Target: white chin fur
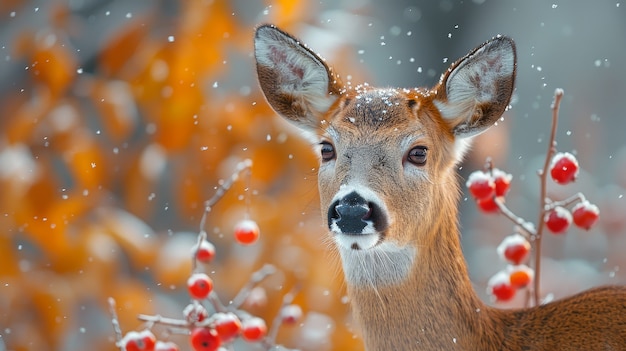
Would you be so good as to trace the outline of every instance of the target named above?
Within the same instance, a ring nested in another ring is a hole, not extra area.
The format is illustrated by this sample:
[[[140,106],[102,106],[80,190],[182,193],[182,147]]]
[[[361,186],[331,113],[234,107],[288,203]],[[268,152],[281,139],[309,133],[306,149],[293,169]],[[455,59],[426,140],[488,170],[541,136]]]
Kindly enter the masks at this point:
[[[336,233],[334,237],[336,242],[339,247],[346,249],[352,249],[367,250],[372,248],[379,242],[380,235],[374,232],[370,233],[365,232],[368,234],[346,234]]]
[[[355,250],[351,248],[350,236],[347,238],[339,238],[347,235],[337,235],[336,239],[339,245],[339,250],[347,283],[354,286],[382,286],[398,284],[407,278],[413,265],[417,253],[415,248],[409,245],[401,247],[389,242],[384,242],[377,245],[373,245],[368,249]],[[378,235],[365,235],[366,238],[362,238],[363,242],[374,239],[378,241]]]

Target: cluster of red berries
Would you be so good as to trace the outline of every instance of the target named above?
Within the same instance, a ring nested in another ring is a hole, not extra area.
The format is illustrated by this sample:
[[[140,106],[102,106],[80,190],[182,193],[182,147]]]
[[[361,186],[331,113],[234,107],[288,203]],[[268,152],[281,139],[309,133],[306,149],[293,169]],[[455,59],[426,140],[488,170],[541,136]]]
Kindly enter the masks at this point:
[[[510,188],[510,184],[513,176],[497,168],[493,168],[487,172],[479,170],[471,173],[466,184],[471,194],[476,201],[478,208],[487,213],[493,213],[498,212],[499,208],[495,201],[496,199],[504,204],[504,198]]]
[[[544,220],[546,226],[553,234],[560,234],[566,232],[572,222],[577,226],[588,231],[595,223],[599,217],[599,210],[597,206],[590,203],[586,200],[582,200],[575,205],[570,212],[567,208],[560,206],[556,206],[546,213]],[[553,158],[550,167],[550,173],[552,178],[556,183],[564,185],[575,181],[579,172],[579,166],[575,156],[569,153],[557,153]]]
[[[487,292],[498,301],[507,301],[513,298],[517,290],[529,286],[534,278],[534,271],[523,263],[528,259],[532,247],[528,239],[519,233],[514,233],[504,239],[497,249],[498,254],[501,259],[508,263],[507,267],[490,278],[488,282]],[[583,229],[589,230],[598,219],[599,215],[599,208],[589,202],[579,193],[572,201],[566,201],[555,203],[549,202],[545,204],[545,214],[543,220],[547,229],[554,234],[565,233],[572,223]],[[487,171],[478,170],[470,174],[466,184],[479,209],[487,213],[497,213],[503,205],[513,176],[490,165]],[[579,166],[575,156],[569,153],[558,152],[554,155],[549,166],[550,175],[555,183],[563,185],[568,184],[576,180],[579,172]],[[570,211],[566,207],[576,202]],[[528,228],[524,228],[525,232],[532,233]]]
[[[189,330],[189,341],[193,351],[215,351],[232,342],[239,337],[248,342],[260,342],[264,340],[268,332],[266,322],[261,318],[253,316],[245,311],[237,309],[232,311],[210,313],[202,303],[209,298],[214,286],[212,279],[206,274],[202,272],[193,272],[187,280],[187,289],[192,301],[183,311],[184,320],[176,320],[176,325]],[[174,343],[157,340],[150,328],[140,331],[128,331],[118,343],[124,351],[179,351],[178,346]],[[255,221],[246,219],[237,223],[234,230],[234,237],[237,242],[243,245],[253,244],[259,237],[259,228]],[[206,233],[201,233],[197,244],[192,247],[192,253],[195,260],[204,264],[208,264],[214,259],[216,252],[215,246],[206,239]],[[279,321],[283,324],[295,324],[302,318],[302,311],[299,305],[289,304],[282,308]]]
[[[232,312],[219,312],[214,314],[210,317],[212,321],[208,325],[197,326],[191,329],[190,342],[194,351],[212,351],[217,350],[220,346],[234,341],[238,336],[249,342],[259,342],[264,338],[267,332],[267,326],[263,319],[256,317],[248,316],[243,320]],[[204,321],[204,318],[198,322]]]
[[[530,285],[534,278],[534,272],[531,268],[524,264],[529,258],[531,249],[531,244],[525,237],[518,233],[515,233],[504,238],[497,248],[498,256],[504,261],[508,263],[507,267],[490,278],[487,284],[487,292],[498,301],[507,301],[512,299],[515,295],[517,290],[525,288]]]

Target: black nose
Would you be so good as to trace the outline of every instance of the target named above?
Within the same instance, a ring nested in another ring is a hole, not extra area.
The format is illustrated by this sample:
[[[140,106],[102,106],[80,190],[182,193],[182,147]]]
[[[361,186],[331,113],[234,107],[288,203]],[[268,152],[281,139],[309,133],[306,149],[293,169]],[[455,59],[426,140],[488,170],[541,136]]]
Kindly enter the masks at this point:
[[[349,234],[374,234],[363,231],[369,225],[379,232],[385,224],[382,218],[380,209],[376,204],[369,202],[355,191],[354,191],[332,203],[328,211],[328,224],[331,231],[337,231],[337,229],[342,233]],[[338,228],[332,228],[336,225]]]

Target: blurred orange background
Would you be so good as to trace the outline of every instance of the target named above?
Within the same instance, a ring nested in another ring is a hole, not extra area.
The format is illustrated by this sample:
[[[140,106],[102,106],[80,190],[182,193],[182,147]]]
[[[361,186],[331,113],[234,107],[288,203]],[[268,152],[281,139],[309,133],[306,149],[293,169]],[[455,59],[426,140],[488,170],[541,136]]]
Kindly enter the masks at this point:
[[[328,252],[319,217],[316,178],[317,161],[308,144],[271,111],[257,87],[252,54],[252,36],[255,25],[268,21],[313,41],[309,45],[324,52],[334,66],[362,81],[403,85],[396,73],[401,59],[382,53],[379,61],[368,53],[383,50],[388,39],[399,37],[382,5],[367,1],[324,2],[280,0],[250,3],[245,1],[42,1],[6,0],[0,3],[1,30],[0,95],[0,336],[7,350],[116,350],[106,298],[115,297],[123,330],[139,328],[138,313],[180,317],[188,299],[184,285],[191,269],[191,247],[196,239],[204,201],[211,197],[220,181],[229,177],[238,162],[249,157],[253,162],[251,183],[237,182],[209,215],[206,228],[217,249],[217,259],[207,268],[224,303],[234,296],[253,271],[270,262],[280,270],[262,284],[268,291],[268,304],[249,311],[271,321],[276,314],[283,295],[300,283],[302,288],[295,301],[307,312],[302,325],[282,328],[277,340],[286,346],[308,350],[361,350],[358,328],[352,323],[338,260]],[[565,99],[563,114],[585,114],[565,123],[564,129],[579,133],[563,142],[565,147],[580,150],[581,165],[600,166],[596,157],[611,149],[610,165],[595,181],[589,172],[583,174],[577,187],[602,208],[602,225],[593,234],[576,232],[570,241],[548,239],[546,254],[558,257],[546,264],[546,288],[559,297],[593,285],[608,282],[625,282],[618,274],[625,246],[625,188],[626,153],[623,139],[604,145],[601,141],[616,140],[614,132],[625,123],[598,127],[593,118],[610,114],[597,112],[589,104],[613,106],[584,96],[582,87],[573,83],[574,98]],[[497,165],[514,173],[525,170],[514,187],[510,204],[533,216],[535,183],[530,183],[548,126],[549,102],[554,86],[569,83],[557,79],[546,88],[536,66],[529,64],[530,48],[542,35],[531,37],[523,27],[497,27],[520,38],[520,86],[516,100],[534,113],[531,132],[519,135],[530,114],[522,108],[509,113],[519,119],[481,136],[462,174],[481,166],[486,154],[494,157]],[[495,247],[512,228],[508,221],[477,215],[472,203],[463,200],[465,244],[476,289],[483,292],[485,280],[497,270]],[[432,26],[442,17],[450,20],[431,32],[411,33],[424,45],[453,31],[464,11],[462,6],[450,1],[415,4],[402,2],[394,5],[403,20]],[[477,29],[482,39],[471,38],[438,46],[434,53],[413,49],[409,31],[402,31],[403,42],[388,46],[410,48],[404,64],[428,55],[432,63],[410,68],[416,85],[432,84],[449,63],[440,53],[456,58],[489,37]],[[231,236],[234,223],[245,216],[247,196],[251,199],[250,216],[261,226],[261,240],[250,248],[237,245]],[[603,52],[585,68],[615,70],[624,48],[617,53]],[[626,90],[610,70],[600,73],[615,94]],[[476,23],[481,23],[482,1],[473,1],[471,12]],[[523,158],[518,150],[529,138],[533,144]],[[189,348],[185,338],[173,336],[183,350]],[[364,56],[377,64],[377,71],[363,63]],[[383,26],[380,32],[364,32],[374,24]],[[554,198],[570,195],[552,191]],[[370,43],[363,54],[363,39]],[[578,254],[582,260],[567,261]],[[395,68],[383,70],[379,63]]]

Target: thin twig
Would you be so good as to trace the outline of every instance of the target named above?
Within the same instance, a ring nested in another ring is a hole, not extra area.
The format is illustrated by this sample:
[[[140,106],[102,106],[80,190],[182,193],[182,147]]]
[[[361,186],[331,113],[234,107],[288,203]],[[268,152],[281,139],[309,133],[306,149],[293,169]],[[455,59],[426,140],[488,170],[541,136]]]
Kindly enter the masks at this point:
[[[559,206],[563,207],[567,207],[575,203],[585,201],[585,196],[580,192],[576,194],[571,196],[570,197],[563,200],[550,202],[546,204],[546,206],[545,211],[548,212]]]
[[[208,298],[216,312],[227,312],[228,310],[224,305],[219,298],[219,297],[215,291],[213,291],[209,294]]]
[[[198,235],[196,245],[192,248],[194,248],[191,259],[192,259],[192,272],[196,272],[198,267],[198,260],[196,259],[199,248],[200,249],[201,245],[204,240],[207,240],[207,234],[205,230],[201,229]]]
[[[282,303],[279,311],[276,315],[272,323],[272,325],[264,342],[268,348],[276,345],[276,339],[279,329],[282,324],[282,312],[284,308],[292,303],[295,297],[300,289],[300,285],[296,285],[286,294],[284,295]]]
[[[232,175],[218,186],[214,195],[204,203],[204,211],[201,218],[200,223],[199,233],[196,246],[195,245],[196,250],[192,253],[192,271],[196,272],[198,263],[196,259],[197,251],[200,247],[202,242],[207,239],[207,234],[205,230],[206,221],[208,214],[212,208],[226,193],[237,180],[242,172],[246,171],[248,175],[246,179],[247,188],[249,189],[249,171],[252,166],[252,160],[246,159],[238,163]],[[249,199],[247,196],[246,201],[246,206],[249,206]],[[248,212],[246,211],[246,217]]]
[[[499,199],[497,197],[493,199],[502,214],[520,228],[520,230],[526,234],[528,238],[534,238],[537,234],[532,223],[531,223],[516,215]]]
[[[276,272],[276,268],[270,264],[265,264],[262,268],[252,274],[248,282],[242,288],[235,297],[230,304],[230,307],[238,310],[245,301],[249,295],[251,290],[258,284],[268,276],[273,274]]]
[[[124,351],[124,347],[121,343],[123,336],[118,317],[116,309],[116,303],[114,298],[108,297],[109,311],[111,315],[111,320],[113,327],[115,335],[116,340],[116,344],[121,351]]]
[[[157,324],[161,325],[168,326],[173,333],[179,334],[183,334],[188,332],[190,327],[205,327],[213,325],[215,323],[216,319],[215,315],[211,315],[211,316],[201,321],[189,322],[188,320],[165,317],[158,315],[151,315],[139,314],[137,317],[138,319],[147,323]]]
[[[225,181],[216,189],[216,193],[210,199],[205,202],[204,206],[205,206],[203,214],[200,221],[200,231],[203,231],[206,223],[206,218],[212,207],[214,205],[221,199],[230,188],[234,182],[238,179],[241,172],[249,170],[252,166],[252,160],[246,159],[237,164],[236,168],[232,175]]]
[[[177,327],[187,327],[190,325],[186,320],[170,318],[159,315],[150,315],[140,314],[136,317],[140,320],[149,323],[153,323]]]
[[[548,170],[553,155],[556,151],[556,133],[557,129],[560,104],[564,93],[562,89],[556,89],[554,93],[554,100],[551,106],[552,112],[552,123],[550,137],[548,143],[548,147],[543,168],[539,173],[540,181],[540,196],[539,200],[540,204],[540,208],[537,222],[537,234],[534,241],[535,250],[535,273],[533,289],[534,289],[534,299],[535,305],[539,305],[540,301],[540,281],[541,249],[542,237],[544,229],[544,219],[546,211],[547,199],[547,178]]]

